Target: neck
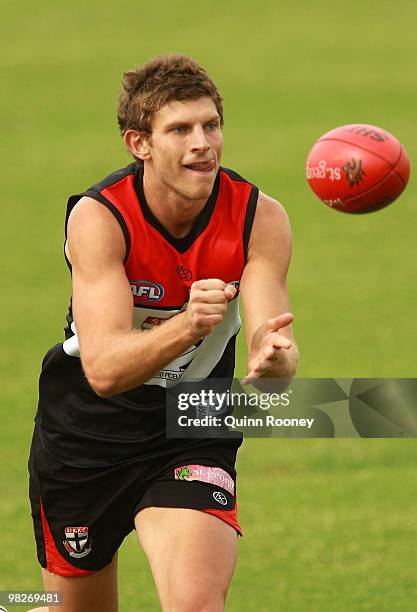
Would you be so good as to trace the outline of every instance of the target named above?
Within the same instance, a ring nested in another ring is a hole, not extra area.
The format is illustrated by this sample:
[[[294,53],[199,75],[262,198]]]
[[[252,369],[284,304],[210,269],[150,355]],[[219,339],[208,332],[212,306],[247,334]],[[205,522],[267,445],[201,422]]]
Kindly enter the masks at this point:
[[[157,179],[152,172],[143,172],[143,189],[148,206],[152,213],[165,228],[176,238],[182,238],[188,233],[192,226],[195,219],[204,207],[208,198],[198,199],[191,199],[177,192]]]

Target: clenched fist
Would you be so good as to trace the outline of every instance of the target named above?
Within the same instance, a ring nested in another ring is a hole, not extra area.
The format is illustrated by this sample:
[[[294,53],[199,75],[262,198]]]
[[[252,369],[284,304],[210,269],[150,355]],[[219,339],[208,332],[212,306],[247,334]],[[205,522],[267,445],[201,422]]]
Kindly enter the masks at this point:
[[[186,312],[187,316],[187,320],[192,332],[200,337],[207,336],[212,331],[213,327],[221,323],[227,311],[228,302],[234,298],[236,294],[236,289],[233,285],[227,284],[223,281],[218,279],[205,279],[194,282],[191,287],[189,301]]]

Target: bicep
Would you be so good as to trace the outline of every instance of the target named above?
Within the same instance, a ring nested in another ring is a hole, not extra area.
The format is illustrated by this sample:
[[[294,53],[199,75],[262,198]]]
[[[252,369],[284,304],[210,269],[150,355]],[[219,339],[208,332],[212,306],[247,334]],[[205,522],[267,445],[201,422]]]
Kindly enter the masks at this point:
[[[101,350],[111,334],[131,330],[133,317],[133,299],[123,263],[125,248],[123,234],[112,213],[99,203],[84,197],[71,213],[68,224],[68,236],[67,245],[72,265],[73,293],[73,313],[80,345],[81,357],[87,359]]]
[[[250,348],[253,333],[267,320],[289,311],[290,307],[287,286],[287,276],[291,255],[291,231],[287,215],[281,205],[271,198],[260,193],[249,245],[248,260],[243,273],[240,286],[242,298],[247,342]],[[282,334],[292,337],[290,325],[282,330]]]

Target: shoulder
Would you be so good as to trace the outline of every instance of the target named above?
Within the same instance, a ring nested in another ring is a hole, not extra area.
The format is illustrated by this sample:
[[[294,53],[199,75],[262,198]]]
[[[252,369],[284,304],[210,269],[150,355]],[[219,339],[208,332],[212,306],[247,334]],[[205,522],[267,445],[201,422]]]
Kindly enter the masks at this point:
[[[68,219],[67,232],[67,251],[71,262],[76,257],[86,257],[89,253],[97,256],[101,253],[124,259],[126,252],[125,240],[120,225],[115,217],[109,209],[94,198],[84,195],[74,206]]]
[[[253,185],[253,183],[240,175],[240,174],[236,172],[236,171],[226,167],[221,166],[220,169],[221,173],[226,177],[232,181],[240,183],[245,183]]]
[[[254,183],[249,180],[245,178],[235,171],[229,168],[221,166],[220,169],[221,178],[223,182],[229,184],[232,189],[239,193],[246,194],[246,198],[249,192],[251,199],[254,199],[255,204],[259,193],[259,189]]]
[[[110,246],[118,250],[123,250],[125,262],[130,251],[130,237],[127,225],[119,206],[115,206],[113,196],[110,201],[107,196],[111,189],[125,179],[131,176],[135,177],[139,170],[137,163],[132,163],[111,173],[81,194],[70,196],[67,206],[65,225],[65,232],[68,243],[65,248],[68,259],[70,250],[74,250],[75,243],[79,241],[88,240],[88,244],[92,244],[109,241]]]
[[[291,230],[288,216],[283,206],[275,199],[262,192],[259,192],[254,220],[249,243],[248,257],[249,259],[255,255],[260,255],[272,252],[276,253],[285,258],[290,255],[291,247]]]
[[[110,202],[106,196],[106,190],[111,191],[113,186],[117,186],[124,179],[131,177],[136,177],[140,170],[136,162],[113,172],[81,193],[71,195],[68,199],[66,214],[66,225],[70,215],[77,204],[83,196],[87,196],[113,208],[115,206]]]
[[[255,219],[258,223],[265,222],[277,221],[280,226],[289,226],[289,219],[284,207],[279,201],[260,191],[259,192]]]
[[[110,187],[115,184],[118,183],[125,178],[136,174],[140,169],[138,165],[134,162],[127,166],[112,172],[102,179],[96,183],[85,192],[87,195],[91,191],[99,193],[105,189]]]

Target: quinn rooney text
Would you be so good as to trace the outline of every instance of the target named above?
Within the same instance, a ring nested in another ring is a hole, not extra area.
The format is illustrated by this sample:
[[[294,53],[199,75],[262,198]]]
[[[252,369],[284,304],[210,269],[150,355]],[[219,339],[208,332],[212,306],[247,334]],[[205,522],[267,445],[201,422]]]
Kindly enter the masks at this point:
[[[221,427],[225,425],[233,429],[237,428],[246,427],[306,427],[310,429],[316,419],[313,418],[280,418],[269,415],[262,417],[242,417],[238,418],[230,415],[223,418],[212,416],[205,416],[201,418],[190,418],[185,415],[181,415],[178,419],[178,425],[181,427]]]

